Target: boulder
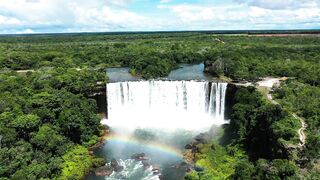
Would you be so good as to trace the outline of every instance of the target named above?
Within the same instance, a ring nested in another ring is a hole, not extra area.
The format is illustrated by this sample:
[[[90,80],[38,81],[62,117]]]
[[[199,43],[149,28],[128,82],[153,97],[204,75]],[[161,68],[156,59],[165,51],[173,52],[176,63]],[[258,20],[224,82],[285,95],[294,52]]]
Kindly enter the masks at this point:
[[[185,149],[192,149],[193,146],[192,143],[188,143],[190,144],[185,145]]]
[[[161,170],[160,166],[156,165],[154,165],[152,171],[160,171]]]
[[[160,166],[156,165],[154,165],[152,169],[154,175],[157,175],[161,173],[161,169]]]
[[[216,150],[216,146],[217,145],[213,144],[209,147],[213,150]]]
[[[195,137],[195,140],[199,142],[200,143],[204,144],[208,143],[208,142],[210,138],[208,133],[201,133]]]
[[[111,166],[115,172],[120,172],[125,168],[123,166],[119,165],[119,163],[114,159],[112,159],[111,164]]]
[[[184,169],[185,172],[190,172],[192,168],[192,167],[193,166],[188,163],[184,161],[180,163],[180,168]]]
[[[153,174],[156,175],[160,174],[160,170],[157,170],[153,171]]]
[[[137,153],[139,154],[135,154],[131,156],[131,159],[133,159],[137,161],[144,161],[149,159],[146,155],[145,153]]]
[[[107,166],[103,166],[98,168],[95,170],[95,175],[98,176],[110,176],[113,172],[113,168]]]
[[[144,169],[147,169],[151,166],[149,162],[144,160],[143,162],[142,160],[142,163],[144,167]]]
[[[196,166],[195,165],[194,170],[198,172],[203,172],[204,170],[202,167]]]

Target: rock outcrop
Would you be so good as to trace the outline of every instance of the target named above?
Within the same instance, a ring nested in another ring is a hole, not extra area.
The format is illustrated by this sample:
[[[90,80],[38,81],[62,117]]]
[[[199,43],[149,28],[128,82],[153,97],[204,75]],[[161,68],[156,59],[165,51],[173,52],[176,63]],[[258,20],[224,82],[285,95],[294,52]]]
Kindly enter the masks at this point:
[[[95,171],[95,175],[98,176],[110,176],[113,172],[113,168],[109,166],[104,166],[97,168]]]
[[[112,169],[116,172],[120,172],[125,168],[123,166],[119,165],[120,164],[116,161],[118,160],[112,159],[111,164]]]
[[[133,159],[137,161],[144,161],[149,159],[146,155],[145,153],[139,153],[137,154],[133,154],[131,157],[131,159]]]
[[[219,76],[224,74],[225,68],[225,60],[222,58],[218,58],[217,60],[213,61],[209,61],[209,60],[204,62],[205,69],[203,70],[207,73],[209,73],[215,76]]]

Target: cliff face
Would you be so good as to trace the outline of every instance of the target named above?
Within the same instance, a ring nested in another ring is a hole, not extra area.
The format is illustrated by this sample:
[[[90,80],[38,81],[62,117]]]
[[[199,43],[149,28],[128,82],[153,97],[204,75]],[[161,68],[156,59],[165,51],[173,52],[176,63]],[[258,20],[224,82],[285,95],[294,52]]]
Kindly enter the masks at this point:
[[[225,75],[224,74],[225,67],[226,65],[224,59],[220,58],[219,58],[214,61],[209,61],[209,60],[204,62],[204,67],[205,65],[204,71],[207,73],[209,73],[215,76]]]
[[[225,101],[225,118],[226,120],[230,120],[231,119],[232,109],[233,105],[236,103],[235,100],[235,95],[239,88],[236,85],[229,83],[227,87]]]

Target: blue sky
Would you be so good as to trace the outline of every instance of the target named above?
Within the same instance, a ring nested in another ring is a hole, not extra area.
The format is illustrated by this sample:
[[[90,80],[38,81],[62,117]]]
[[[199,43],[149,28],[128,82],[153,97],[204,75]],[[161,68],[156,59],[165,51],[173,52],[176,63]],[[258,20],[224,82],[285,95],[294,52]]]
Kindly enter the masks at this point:
[[[219,30],[264,29],[320,29],[320,0],[184,0],[186,1],[178,0],[0,0],[0,34],[62,32],[96,32],[129,31],[140,31],[200,30]]]

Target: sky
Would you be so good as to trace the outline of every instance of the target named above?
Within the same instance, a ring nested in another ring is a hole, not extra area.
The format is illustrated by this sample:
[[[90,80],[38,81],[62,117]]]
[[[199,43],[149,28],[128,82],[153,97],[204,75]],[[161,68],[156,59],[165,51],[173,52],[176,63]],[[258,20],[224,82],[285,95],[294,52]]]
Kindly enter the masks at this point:
[[[320,0],[184,0],[186,1],[178,0],[0,0],[0,34],[43,33],[93,32],[137,31],[171,31],[194,30],[246,30],[269,29],[320,29]]]

